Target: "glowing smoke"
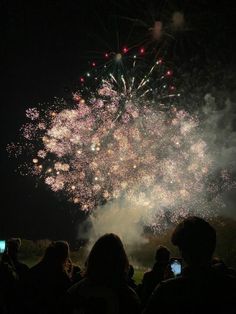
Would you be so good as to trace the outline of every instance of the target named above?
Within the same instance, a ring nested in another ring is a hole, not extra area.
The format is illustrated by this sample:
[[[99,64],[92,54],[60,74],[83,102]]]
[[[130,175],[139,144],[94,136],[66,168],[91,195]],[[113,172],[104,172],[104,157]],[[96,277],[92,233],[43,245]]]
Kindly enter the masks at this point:
[[[193,182],[195,175],[199,176],[199,171],[204,165],[206,168],[206,159],[208,159],[209,165],[208,172],[204,174],[198,182],[203,185],[200,193],[194,196],[197,187],[189,189],[189,203],[186,196],[184,202],[181,198],[181,193],[175,196],[166,188],[162,189],[162,193],[158,193],[152,184],[143,194],[139,185],[131,188],[136,191],[136,195],[131,199],[126,197],[111,201],[104,205],[99,207],[95,212],[91,214],[90,220],[92,227],[87,235],[92,244],[98,237],[107,232],[113,232],[119,234],[124,241],[131,246],[138,245],[145,241],[143,234],[143,225],[152,226],[159,229],[168,227],[169,223],[173,223],[186,215],[195,214],[210,218],[218,214],[231,215],[235,215],[232,199],[232,189],[234,185],[231,175],[236,168],[235,158],[236,148],[235,133],[233,130],[233,122],[235,118],[232,102],[226,97],[224,109],[217,110],[214,97],[210,94],[206,94],[204,98],[206,104],[201,110],[203,114],[201,117],[202,121],[195,125],[194,132],[201,134],[204,139],[191,146],[190,150],[199,152],[197,157],[198,168],[193,164],[190,166],[196,171],[191,173]],[[176,174],[179,170],[177,165],[169,177],[174,180]],[[169,147],[169,158],[175,159],[171,152],[171,147]],[[214,176],[214,181],[207,181],[207,176]],[[181,180],[186,187],[186,177],[182,176]],[[177,204],[182,201],[182,213]],[[201,158],[198,156],[202,156],[205,163],[200,163]],[[165,167],[165,173],[168,174],[168,167]],[[184,128],[188,128],[187,122]],[[186,168],[186,175],[187,176],[188,169]],[[163,192],[167,194],[164,198]],[[191,134],[191,139],[195,138]]]
[[[223,205],[220,210],[220,215],[229,216],[235,219],[236,218],[235,203],[236,203],[235,188],[236,160],[235,158],[236,154],[236,135],[235,122],[236,120],[235,103],[229,95],[219,97],[217,94],[214,98],[210,93],[205,95],[205,105],[203,108],[202,126],[203,125],[205,136],[209,151],[213,152],[214,156],[214,162],[215,176],[221,173],[222,182],[221,183],[223,186],[221,192],[221,196],[223,200]],[[221,105],[219,109],[216,103],[216,100]],[[229,184],[229,186],[224,187],[225,184]]]

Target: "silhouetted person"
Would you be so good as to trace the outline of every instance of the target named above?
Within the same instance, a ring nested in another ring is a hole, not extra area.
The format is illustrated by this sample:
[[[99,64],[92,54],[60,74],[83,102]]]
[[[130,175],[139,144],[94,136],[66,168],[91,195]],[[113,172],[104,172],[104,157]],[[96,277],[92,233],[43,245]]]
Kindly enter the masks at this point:
[[[28,279],[26,283],[26,305],[27,313],[38,313],[42,314],[53,313],[58,313],[60,309],[61,302],[67,290],[71,285],[71,281],[66,271],[66,263],[69,257],[69,246],[67,242],[61,241],[57,241],[51,243],[46,250],[44,256],[40,262],[36,265],[30,269]]]
[[[127,282],[129,287],[130,287],[134,290],[136,291],[137,287],[137,286],[133,278],[134,274],[134,268],[130,263],[128,271],[128,280]]]
[[[119,237],[114,234],[105,234],[96,241],[88,257],[86,265],[85,278],[73,286],[69,289],[67,302],[68,306],[65,313],[68,313],[68,308],[76,310],[80,313],[89,314],[95,313],[98,314],[129,314],[140,313],[140,303],[136,294],[127,284],[127,276],[129,264],[123,245]]]
[[[23,263],[19,261],[18,256],[21,244],[21,240],[18,238],[12,238],[7,241],[6,251],[3,253],[0,265],[0,289],[2,293],[2,297],[5,309],[6,309],[7,313],[15,313],[17,310],[20,298],[21,286],[21,282],[27,274],[28,270],[29,270],[28,266]]]
[[[165,279],[169,278],[168,265],[170,258],[170,252],[167,248],[163,246],[159,246],[156,251],[155,258],[155,262],[151,271],[145,273],[143,277],[142,283],[139,292],[140,290],[140,294],[141,300],[143,305],[145,305],[150,296],[157,285],[158,284]]]
[[[19,261],[18,256],[19,251],[21,246],[21,242],[20,238],[12,238],[7,241],[7,247],[2,257],[2,263],[7,263],[15,272],[17,277],[20,279],[25,276],[29,269],[29,267],[25,264]]]
[[[202,219],[197,217],[190,217],[177,226],[172,236],[172,243],[178,247],[183,258],[187,266],[184,270],[182,276],[162,282],[155,290],[148,303],[145,314],[160,313],[170,314],[181,313],[186,314],[205,313],[224,314],[235,313],[236,309],[236,285],[235,278],[212,268],[211,262],[216,243],[216,233],[214,229],[209,223]]]

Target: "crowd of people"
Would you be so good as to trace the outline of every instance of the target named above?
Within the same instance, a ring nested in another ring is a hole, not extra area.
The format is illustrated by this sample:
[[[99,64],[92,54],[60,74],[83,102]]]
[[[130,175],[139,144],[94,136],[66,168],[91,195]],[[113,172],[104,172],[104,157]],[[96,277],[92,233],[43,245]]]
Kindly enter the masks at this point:
[[[213,257],[216,244],[216,233],[213,227],[203,219],[196,217],[191,217],[186,219],[177,226],[172,235],[172,243],[177,246],[185,266],[179,275],[174,274],[170,266],[171,257],[168,248],[161,246],[157,248],[154,265],[151,270],[145,273],[141,284],[137,285],[133,279],[134,269],[130,264],[121,239],[115,234],[105,234],[96,241],[89,254],[83,270],[73,264],[70,258],[70,251],[68,243],[64,241],[55,241],[48,246],[41,261],[31,268],[19,261],[18,254],[21,243],[20,239],[13,238],[8,241],[6,250],[2,256],[0,264],[0,313],[5,314],[23,313],[28,314],[96,314],[146,314],[163,313],[178,314],[212,313],[231,314],[236,313],[236,272],[225,265],[220,259]]]

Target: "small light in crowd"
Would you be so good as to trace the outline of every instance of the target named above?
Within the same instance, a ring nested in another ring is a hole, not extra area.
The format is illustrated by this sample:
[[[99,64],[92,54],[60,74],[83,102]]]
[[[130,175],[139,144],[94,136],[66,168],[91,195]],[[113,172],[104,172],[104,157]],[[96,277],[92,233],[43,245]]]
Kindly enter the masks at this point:
[[[166,76],[172,76],[173,72],[172,70],[168,70],[166,73]]]
[[[140,49],[140,54],[144,54],[145,50],[143,47],[141,48]]]
[[[128,52],[128,48],[126,47],[123,48],[123,53],[127,53]]]

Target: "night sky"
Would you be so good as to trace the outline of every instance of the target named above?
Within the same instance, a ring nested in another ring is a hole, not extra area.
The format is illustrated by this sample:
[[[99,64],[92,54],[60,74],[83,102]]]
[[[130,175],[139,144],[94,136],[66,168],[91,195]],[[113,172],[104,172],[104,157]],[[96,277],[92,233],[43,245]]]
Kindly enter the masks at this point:
[[[14,158],[9,158],[6,148],[7,144],[18,140],[20,126],[25,122],[25,109],[52,100],[53,96],[62,97],[68,97],[78,84],[80,76],[90,67],[89,62],[96,56],[102,57],[105,51],[117,51],[130,43],[142,41],[148,28],[152,26],[154,21],[160,19],[165,22],[174,11],[180,11],[184,13],[188,31],[181,34],[168,48],[167,58],[173,63],[176,68],[183,69],[199,68],[204,72],[209,72],[209,64],[218,64],[221,70],[235,71],[236,17],[236,6],[233,1],[199,1],[195,0],[171,1],[126,1],[122,0],[94,1],[90,0],[82,1],[37,0],[29,1],[4,1],[0,1],[1,56],[1,160],[1,199],[0,222],[0,238],[5,238],[11,236],[20,236],[24,238],[58,238],[73,239],[76,234],[76,226],[83,218],[83,213],[77,212],[75,207],[51,192],[41,183],[30,177],[22,177],[16,172],[17,162]],[[133,25],[135,19],[144,22],[137,24]],[[235,88],[234,81],[231,88]]]

